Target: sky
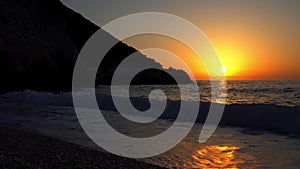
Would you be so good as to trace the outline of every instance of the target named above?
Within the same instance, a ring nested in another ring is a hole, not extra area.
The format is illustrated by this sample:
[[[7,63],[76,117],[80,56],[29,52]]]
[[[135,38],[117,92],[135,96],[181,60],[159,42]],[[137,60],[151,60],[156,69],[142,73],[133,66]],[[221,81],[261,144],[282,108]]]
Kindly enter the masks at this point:
[[[209,0],[153,0],[149,1],[135,0],[114,0],[110,1],[98,0],[91,0],[87,1],[77,0],[61,0],[64,4],[83,15],[97,25],[102,26],[113,20],[123,16],[139,12],[162,12],[172,14],[183,18],[189,21],[195,25],[206,34],[216,49],[218,53],[228,79],[237,80],[272,80],[283,79],[281,80],[295,79],[300,80],[300,0],[294,0],[217,0],[213,1]],[[188,48],[179,42],[173,39],[156,35],[144,35],[128,38],[125,42],[138,49],[150,47],[154,47],[166,49],[173,52],[182,58],[190,68],[197,79],[207,79],[207,74],[202,63],[195,60],[196,55]],[[164,67],[172,67],[180,69],[180,64],[168,57],[148,56],[154,58],[161,62]]]

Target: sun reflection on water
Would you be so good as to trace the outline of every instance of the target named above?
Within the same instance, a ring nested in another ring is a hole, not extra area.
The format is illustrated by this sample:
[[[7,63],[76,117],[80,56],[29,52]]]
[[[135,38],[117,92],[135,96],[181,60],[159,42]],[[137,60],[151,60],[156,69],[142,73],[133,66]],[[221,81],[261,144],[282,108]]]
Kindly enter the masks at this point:
[[[203,148],[198,150],[192,155],[193,161],[191,162],[186,162],[185,166],[189,166],[193,168],[210,169],[215,169],[219,168],[228,169],[236,169],[241,168],[241,166],[248,161],[252,160],[254,159],[250,156],[246,154],[237,154],[237,150],[241,149],[240,148],[236,146],[207,146]]]
[[[220,80],[218,81],[211,81],[211,87],[213,87],[216,89],[213,91],[211,91],[211,101],[215,103],[224,104],[226,104],[227,93],[226,80]]]

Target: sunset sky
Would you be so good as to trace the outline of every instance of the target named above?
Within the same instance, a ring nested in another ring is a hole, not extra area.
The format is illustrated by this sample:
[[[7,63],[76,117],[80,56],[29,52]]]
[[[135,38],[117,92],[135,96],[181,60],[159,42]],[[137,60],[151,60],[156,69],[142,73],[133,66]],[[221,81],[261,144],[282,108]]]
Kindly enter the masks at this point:
[[[195,0],[184,1],[178,0],[159,0],[143,1],[139,0],[125,1],[121,0],[113,1],[89,0],[91,1],[73,0],[62,0],[65,4],[80,13],[100,26],[125,15],[140,12],[163,12],[173,14],[186,19],[194,24],[206,34],[215,47],[226,70],[226,75],[228,79],[236,79],[240,80],[249,79],[300,79],[300,0],[250,0],[246,1],[234,0],[201,1]],[[197,79],[205,79],[206,73],[201,63],[194,62],[194,55],[188,48],[172,39],[160,36],[148,35],[131,37],[126,42],[137,48],[154,47],[160,47],[172,51],[181,57],[193,71]],[[179,64],[169,59],[161,59],[164,67],[169,67],[180,68]]]

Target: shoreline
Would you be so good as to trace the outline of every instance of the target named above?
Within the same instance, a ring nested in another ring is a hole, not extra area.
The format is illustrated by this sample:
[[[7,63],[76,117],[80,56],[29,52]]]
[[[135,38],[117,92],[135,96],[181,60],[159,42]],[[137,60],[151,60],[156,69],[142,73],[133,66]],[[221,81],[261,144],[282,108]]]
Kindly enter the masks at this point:
[[[10,169],[21,168],[49,169],[60,168],[75,168],[79,169],[96,168],[134,168],[140,169],[153,168],[164,168],[133,159],[121,157],[111,154],[95,150],[82,146],[49,137],[43,136],[33,131],[19,127],[9,126],[4,126],[0,125],[0,168]]]

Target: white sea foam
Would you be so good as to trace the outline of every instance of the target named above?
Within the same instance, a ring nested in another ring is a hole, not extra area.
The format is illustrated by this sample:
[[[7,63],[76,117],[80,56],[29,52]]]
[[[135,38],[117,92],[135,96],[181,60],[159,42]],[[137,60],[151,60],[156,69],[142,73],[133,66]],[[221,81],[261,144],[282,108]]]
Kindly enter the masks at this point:
[[[227,105],[221,121],[221,125],[240,126],[261,129],[271,130],[273,131],[300,134],[300,107],[298,106],[289,107],[272,104],[266,103],[268,104],[237,104]],[[73,106],[71,93],[62,93],[58,94],[47,92],[41,92],[26,90],[25,91],[15,92],[9,92],[0,96],[2,102],[19,103],[35,105],[66,106]],[[180,107],[180,101],[170,99],[164,112],[160,117],[162,119],[176,119],[178,111]],[[116,111],[115,107],[109,95],[106,95],[103,89],[99,89],[97,97],[99,107],[102,109]],[[146,110],[150,107],[148,98],[140,96],[141,97],[132,97],[131,101],[135,107],[140,110]],[[210,105],[210,103],[205,102],[201,102],[201,104],[198,117],[196,121],[199,122],[205,122]],[[90,97],[87,92],[83,92],[83,97]],[[147,88],[151,89],[155,88],[155,86],[149,87]],[[122,94],[119,95],[120,99],[122,100]],[[105,94],[99,95],[99,91]],[[159,102],[159,98],[155,101]],[[143,88],[144,92],[145,88]]]

